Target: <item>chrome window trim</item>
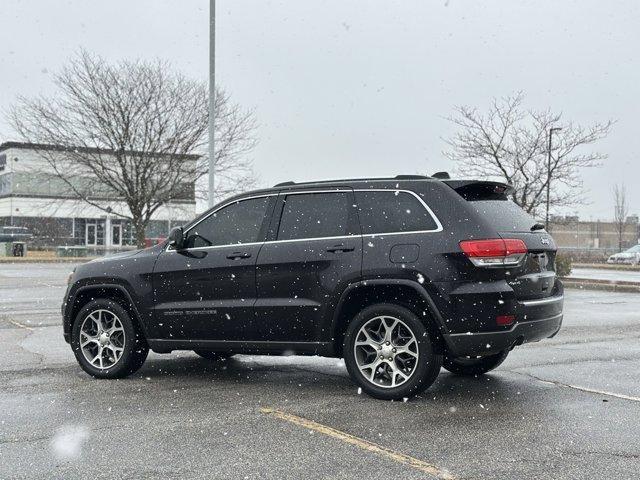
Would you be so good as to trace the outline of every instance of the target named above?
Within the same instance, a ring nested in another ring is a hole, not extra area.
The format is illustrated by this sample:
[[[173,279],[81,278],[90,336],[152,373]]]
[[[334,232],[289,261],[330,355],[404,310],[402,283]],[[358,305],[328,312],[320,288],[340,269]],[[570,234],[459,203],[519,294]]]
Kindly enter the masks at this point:
[[[443,231],[443,226],[435,214],[418,194],[410,190],[400,189],[385,189],[381,188],[373,189],[356,189],[340,187],[339,188],[327,190],[309,190],[281,191],[276,193],[264,194],[243,198],[228,202],[218,208],[189,228],[185,233],[193,228],[213,214],[229,205],[246,200],[282,195],[308,194],[319,193],[362,192],[369,192],[376,191],[393,193],[396,192],[407,193],[414,196],[428,212],[436,224],[436,229],[401,232],[395,232],[362,234],[322,237],[316,237],[295,239],[275,240],[260,242],[241,243],[189,248],[183,251],[192,251],[246,246],[298,242],[303,241],[336,240],[354,238],[368,238],[383,237],[391,235],[406,235],[426,233],[435,233]],[[168,245],[165,251],[170,252],[177,252]]]

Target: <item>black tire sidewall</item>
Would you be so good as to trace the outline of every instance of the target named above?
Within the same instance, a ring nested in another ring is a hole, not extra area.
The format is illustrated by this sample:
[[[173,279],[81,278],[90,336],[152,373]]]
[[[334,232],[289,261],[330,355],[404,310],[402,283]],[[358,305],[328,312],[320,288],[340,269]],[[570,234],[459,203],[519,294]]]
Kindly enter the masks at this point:
[[[87,373],[98,378],[122,378],[132,373],[141,367],[148,353],[146,343],[126,310],[117,302],[107,299],[95,299],[86,304],[77,314],[72,328],[71,345],[75,356],[82,369]],[[123,353],[118,362],[111,368],[102,370],[92,366],[84,356],[80,347],[80,329],[85,318],[92,312],[101,309],[113,312],[121,321],[125,334],[125,343]]]
[[[226,359],[232,356],[232,354],[223,352],[218,352],[199,349],[192,351],[200,357],[207,360],[214,361],[218,361]]]
[[[442,356],[435,353],[429,333],[426,327],[414,313],[403,307],[391,304],[375,304],[364,309],[350,322],[345,335],[343,349],[343,355],[347,369],[352,379],[367,393],[375,398],[387,400],[395,400],[416,395],[432,384],[435,380],[440,370],[442,363]],[[375,317],[381,315],[392,316],[401,320],[411,329],[418,343],[419,358],[416,368],[409,380],[396,388],[386,388],[377,386],[363,377],[357,365],[353,350],[356,337],[361,327],[368,321]]]
[[[450,372],[457,375],[464,375],[471,376],[484,374],[496,368],[503,363],[509,354],[509,350],[505,350],[496,354],[478,358],[474,364],[462,365],[456,362],[456,358],[445,358],[443,362],[443,367]]]

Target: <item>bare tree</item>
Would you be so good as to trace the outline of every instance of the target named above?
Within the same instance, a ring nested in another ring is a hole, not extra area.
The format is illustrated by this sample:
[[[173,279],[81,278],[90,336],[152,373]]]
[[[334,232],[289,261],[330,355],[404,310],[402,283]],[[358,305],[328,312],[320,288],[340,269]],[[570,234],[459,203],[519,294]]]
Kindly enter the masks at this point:
[[[623,248],[623,240],[626,227],[626,223],[628,212],[628,206],[626,193],[626,189],[624,184],[619,185],[617,184],[613,186],[614,208],[614,220],[616,231],[618,238],[618,246],[620,252]]]
[[[465,176],[484,178],[499,177],[514,187],[513,200],[525,210],[533,214],[539,214],[542,206],[546,201],[546,186],[551,181],[550,204],[553,208],[583,203],[582,181],[580,175],[580,169],[599,165],[606,158],[606,154],[582,149],[607,136],[614,122],[609,121],[584,127],[562,119],[562,115],[546,111],[525,110],[522,106],[524,99],[523,93],[501,99],[493,99],[488,112],[482,113],[476,108],[462,106],[454,108],[454,115],[446,118],[459,129],[447,142],[450,149],[444,153],[446,157],[456,162],[458,172]],[[547,163],[549,150],[548,137],[550,128],[562,126],[562,130],[554,135],[551,151],[551,164],[549,169]]]
[[[196,181],[207,173],[208,160],[201,152],[207,152],[208,104],[208,90],[205,82],[191,80],[176,72],[165,61],[126,61],[110,64],[100,57],[82,51],[54,77],[58,92],[54,97],[20,98],[8,113],[9,122],[24,141],[42,145],[38,153],[45,158],[58,183],[62,183],[68,191],[88,204],[132,221],[138,246],[143,246],[145,228],[156,211],[170,202],[194,201]],[[219,194],[227,194],[252,186],[254,178],[251,161],[245,155],[254,148],[256,124],[253,113],[234,104],[223,90],[216,90],[216,177],[219,181]],[[111,202],[124,201],[128,211],[113,210]]]

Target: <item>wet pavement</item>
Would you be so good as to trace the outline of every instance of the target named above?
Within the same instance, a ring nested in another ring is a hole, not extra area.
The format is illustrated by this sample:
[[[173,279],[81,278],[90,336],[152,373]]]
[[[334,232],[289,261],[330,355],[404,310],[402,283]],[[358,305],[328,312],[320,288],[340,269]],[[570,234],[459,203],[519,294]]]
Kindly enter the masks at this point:
[[[498,370],[480,378],[460,378],[443,371],[434,385],[421,396],[404,402],[381,402],[360,394],[348,377],[342,360],[313,357],[236,356],[225,362],[212,363],[185,351],[166,355],[151,354],[142,369],[131,378],[115,381],[96,381],[81,371],[62,337],[59,310],[69,264],[0,264],[0,478],[367,478],[371,479],[448,477],[457,479],[588,478],[638,478],[640,459],[640,294],[566,290],[565,325],[555,338],[515,349]]]
[[[617,281],[636,282],[640,283],[640,271],[617,269],[582,268],[573,268],[569,278],[575,278],[599,280]]]

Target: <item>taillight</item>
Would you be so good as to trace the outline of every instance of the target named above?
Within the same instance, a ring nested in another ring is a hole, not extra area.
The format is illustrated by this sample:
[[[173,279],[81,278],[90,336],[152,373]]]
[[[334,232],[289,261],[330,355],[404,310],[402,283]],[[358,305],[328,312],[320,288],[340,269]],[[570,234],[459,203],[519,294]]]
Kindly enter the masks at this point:
[[[500,316],[496,316],[496,324],[500,326],[507,326],[512,325],[515,321],[515,316],[513,315],[498,315]]]
[[[525,242],[519,239],[487,239],[483,240],[466,240],[459,243],[460,247],[464,253],[476,266],[489,267],[505,267],[518,265],[528,251]]]

